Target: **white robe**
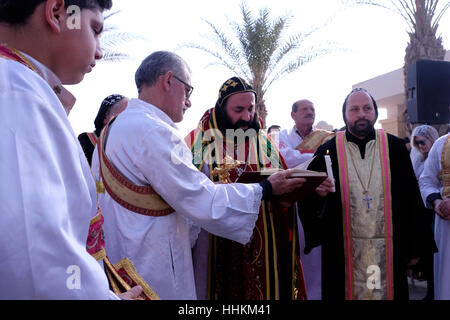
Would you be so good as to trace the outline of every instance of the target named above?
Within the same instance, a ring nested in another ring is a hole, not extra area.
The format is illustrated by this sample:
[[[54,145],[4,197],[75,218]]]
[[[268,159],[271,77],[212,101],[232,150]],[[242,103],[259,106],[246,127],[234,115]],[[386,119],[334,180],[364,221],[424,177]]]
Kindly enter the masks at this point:
[[[283,157],[289,169],[297,166],[302,163],[311,159],[313,155],[312,153],[302,153],[295,149],[304,139],[296,132],[297,130],[295,126],[289,130],[285,129],[280,131],[278,139],[279,141],[279,150]]]
[[[177,212],[163,217],[154,217],[146,216],[129,211],[113,200],[107,192],[100,204],[105,219],[104,228],[107,254],[113,263],[125,257],[130,258],[139,273],[162,299],[196,299],[191,248],[190,230],[188,220],[212,233],[245,244],[250,240],[259,211],[263,191],[259,184],[249,184],[217,185],[212,182],[192,164],[192,156],[176,126],[166,114],[154,106],[138,99],[131,99],[127,109],[120,114],[110,128],[106,146],[106,154],[111,163],[128,179],[138,185],[149,185]],[[98,171],[98,158],[95,165],[94,170]]]
[[[315,247],[307,256],[304,252],[305,244],[305,239],[303,227],[298,215],[297,216],[299,238],[300,256],[302,264],[307,295],[308,300],[321,300],[321,246]],[[279,142],[279,150],[285,161],[288,168],[293,168],[309,160],[313,157],[313,153],[302,153],[295,149],[304,139],[296,132],[297,130],[296,126],[294,126],[289,130],[285,129],[281,131],[278,138]]]
[[[96,190],[89,166],[67,117],[65,109],[52,89],[57,77],[52,72],[36,61],[32,61],[39,71],[41,76],[18,62],[0,58],[0,244],[0,299],[99,299],[118,298],[109,291],[108,282],[104,272],[97,261],[85,251],[90,219],[96,214]]]
[[[438,251],[434,256],[434,278],[435,300],[450,300],[450,221],[444,220],[435,214],[435,239]],[[419,184],[423,200],[426,204],[426,198],[433,193],[442,193],[443,187],[439,177],[439,173],[442,169],[441,158],[444,144],[448,136],[448,134],[436,140],[429,153],[424,168],[419,180]]]

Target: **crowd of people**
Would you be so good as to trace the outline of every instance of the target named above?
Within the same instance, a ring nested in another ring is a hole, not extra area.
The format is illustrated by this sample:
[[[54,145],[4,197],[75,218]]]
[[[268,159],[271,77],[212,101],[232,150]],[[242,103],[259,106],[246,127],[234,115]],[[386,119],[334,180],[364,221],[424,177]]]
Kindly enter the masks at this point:
[[[156,50],[143,60],[135,74],[137,99],[114,93],[103,100],[94,122],[95,130],[76,136],[67,117],[76,100],[63,86],[79,83],[102,56],[99,39],[103,26],[103,11],[112,8],[111,0],[70,1],[56,0],[28,1],[0,0],[0,131],[1,135],[0,188],[0,269],[6,276],[0,280],[0,299],[66,299],[273,300],[377,300],[408,299],[408,274],[428,280],[427,299],[450,299],[450,135],[439,136],[434,128],[427,125],[417,126],[411,134],[411,154],[407,150],[404,140],[374,127],[378,114],[377,102],[367,90],[358,88],[349,93],[341,107],[345,128],[331,132],[314,128],[315,110],[313,102],[303,99],[292,104],[293,127],[272,126],[266,131],[256,111],[257,94],[253,87],[239,75],[229,78],[220,86],[215,106],[207,110],[188,136],[183,136],[176,127],[190,107],[193,89],[189,65],[176,53]],[[326,176],[310,190],[308,178],[298,173],[306,168],[311,171],[328,172]],[[79,29],[68,28],[68,20],[73,18],[66,8],[71,5],[79,6]],[[240,178],[254,172],[252,181],[243,182]],[[296,194],[303,194],[301,201],[292,200]]]

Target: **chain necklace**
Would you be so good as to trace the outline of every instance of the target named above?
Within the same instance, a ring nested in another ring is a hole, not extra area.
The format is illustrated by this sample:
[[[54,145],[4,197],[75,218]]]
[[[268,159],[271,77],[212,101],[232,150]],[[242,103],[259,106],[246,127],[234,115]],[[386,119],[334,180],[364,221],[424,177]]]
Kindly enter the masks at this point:
[[[349,147],[348,145],[350,156],[353,166],[363,190],[363,196],[362,201],[366,201],[367,207],[367,209],[370,209],[370,202],[374,199],[369,196],[369,192],[368,191],[372,177],[373,167],[374,167],[375,155],[372,158],[372,162],[371,164],[369,178],[367,182],[367,186],[365,186],[358,171],[353,158],[353,153]]]

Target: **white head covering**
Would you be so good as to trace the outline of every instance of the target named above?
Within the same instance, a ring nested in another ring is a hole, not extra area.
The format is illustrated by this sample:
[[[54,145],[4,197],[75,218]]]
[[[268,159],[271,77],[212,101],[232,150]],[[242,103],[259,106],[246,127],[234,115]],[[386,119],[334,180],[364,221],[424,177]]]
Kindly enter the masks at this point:
[[[419,150],[414,140],[414,137],[418,136],[426,139],[433,145],[435,141],[440,137],[437,131],[434,127],[427,125],[422,125],[415,128],[414,129],[411,135],[411,145],[412,147],[410,156],[417,179],[423,171],[424,163],[428,155],[429,154],[422,154]]]

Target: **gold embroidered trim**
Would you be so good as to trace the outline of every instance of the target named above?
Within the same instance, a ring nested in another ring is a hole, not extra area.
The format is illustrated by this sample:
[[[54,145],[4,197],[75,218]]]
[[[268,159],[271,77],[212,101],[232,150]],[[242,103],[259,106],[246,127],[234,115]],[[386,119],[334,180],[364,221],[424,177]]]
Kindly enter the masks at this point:
[[[314,131],[306,137],[305,138],[296,148],[298,151],[303,152],[311,152],[315,151],[323,144],[334,137],[336,133],[327,131],[325,130],[317,129]]]
[[[115,201],[127,209],[140,214],[151,216],[164,216],[173,213],[174,209],[152,189],[150,185],[144,186],[140,186],[136,185],[124,177],[108,160],[104,151],[106,140],[106,135],[111,124],[112,124],[116,117],[113,117],[103,130],[99,142],[98,147],[100,167],[100,172],[103,182],[104,187]]]
[[[106,252],[104,248],[101,249],[101,250],[91,255],[98,261],[102,260],[106,258]]]
[[[110,279],[110,283],[115,293],[118,294],[122,293],[117,284],[117,282],[127,291],[131,289],[131,288],[122,278],[117,272],[107,257],[105,257],[104,262],[105,266],[105,270],[107,271],[108,278]]]
[[[144,293],[152,300],[161,300],[154,290],[149,286],[146,282],[137,272],[132,262],[127,258],[125,258],[120,261],[113,266],[118,270],[119,269],[124,269],[126,272],[134,282],[138,285],[142,287]]]
[[[442,170],[439,175],[440,177],[443,188],[442,196],[445,197],[450,197],[450,134],[447,138],[445,143],[443,149],[441,157],[441,162]]]
[[[101,212],[97,213],[93,218],[91,218],[90,222],[90,226],[96,223],[100,220],[102,216]]]
[[[96,192],[99,194],[105,194],[105,188],[104,184],[100,181],[96,180],[95,182],[96,186]]]

